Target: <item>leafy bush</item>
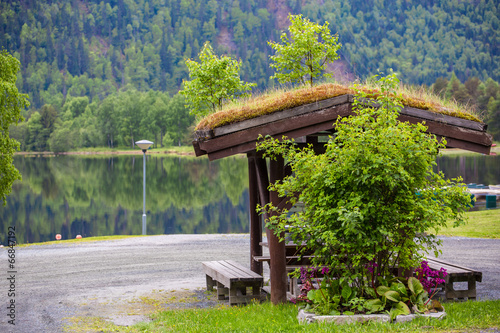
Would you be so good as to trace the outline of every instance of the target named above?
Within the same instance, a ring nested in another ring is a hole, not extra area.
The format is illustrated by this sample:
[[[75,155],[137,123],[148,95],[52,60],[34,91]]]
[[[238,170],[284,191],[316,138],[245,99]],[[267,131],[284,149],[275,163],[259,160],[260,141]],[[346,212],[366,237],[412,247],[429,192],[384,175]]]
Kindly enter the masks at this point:
[[[445,227],[448,219],[454,219],[456,225],[464,223],[464,214],[470,206],[470,198],[460,179],[446,180],[443,174],[434,172],[433,167],[438,151],[446,145],[443,139],[440,143],[433,135],[427,134],[425,125],[399,122],[397,118],[401,107],[400,98],[393,92],[399,82],[395,74],[377,80],[382,94],[374,101],[369,101],[364,93],[358,90],[353,107],[355,115],[340,119],[335,123],[336,133],[329,140],[324,154],[316,155],[311,147],[300,149],[290,140],[284,138],[281,142],[270,137],[259,144],[257,148],[272,158],[281,154],[291,167],[292,174],[270,186],[270,190],[278,192],[281,197],[287,197],[292,205],[300,201],[304,203],[304,210],[292,214],[286,209],[279,209],[271,204],[262,207],[261,211],[275,212],[266,224],[279,236],[288,228],[294,242],[306,245],[305,250],[314,252],[313,265],[320,267],[330,267],[329,278],[346,282],[355,291],[358,297],[371,297],[370,290],[378,288],[380,281],[392,279],[397,270],[418,267],[425,253],[433,250],[438,255],[437,246],[441,243],[435,236],[425,232]]]
[[[179,92],[186,97],[187,107],[191,108],[193,114],[204,116],[221,109],[225,100],[233,100],[236,96],[243,97],[250,95],[245,91],[249,91],[257,84],[243,82],[240,78],[239,72],[242,63],[227,56],[218,57],[215,53],[209,42],[206,42],[201,50],[199,54],[199,62],[190,59],[186,59],[186,65],[189,71],[190,80],[183,80],[183,89]]]

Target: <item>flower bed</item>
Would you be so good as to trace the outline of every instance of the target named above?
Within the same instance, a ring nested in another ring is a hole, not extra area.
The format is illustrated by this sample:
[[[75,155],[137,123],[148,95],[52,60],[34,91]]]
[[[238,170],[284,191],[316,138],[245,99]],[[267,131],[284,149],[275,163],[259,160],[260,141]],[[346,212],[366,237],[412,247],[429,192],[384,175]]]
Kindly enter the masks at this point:
[[[359,322],[361,323],[366,322],[390,322],[391,320],[390,315],[386,314],[369,314],[347,315],[317,315],[313,313],[305,311],[304,309],[299,309],[297,317],[299,322],[307,324],[317,322],[331,322],[337,324],[349,324]],[[397,315],[393,322],[397,323],[410,321],[420,316],[430,318],[441,319],[445,317],[447,313],[444,311],[439,312],[424,314]]]
[[[403,322],[412,320],[417,316],[441,318],[445,315],[444,309],[438,301],[432,299],[446,274],[446,270],[432,271],[424,260],[416,270],[416,277],[384,277],[378,276],[375,280],[374,271],[375,262],[364,267],[370,272],[372,287],[365,288],[365,293],[360,293],[358,289],[341,279],[332,279],[329,275],[330,271],[328,267],[317,268],[312,267],[300,269],[300,278],[302,282],[301,293],[293,302],[302,302],[306,305],[299,311],[298,320],[304,322],[327,321],[341,324],[346,323],[371,321],[386,322]],[[298,275],[298,271],[294,274]]]

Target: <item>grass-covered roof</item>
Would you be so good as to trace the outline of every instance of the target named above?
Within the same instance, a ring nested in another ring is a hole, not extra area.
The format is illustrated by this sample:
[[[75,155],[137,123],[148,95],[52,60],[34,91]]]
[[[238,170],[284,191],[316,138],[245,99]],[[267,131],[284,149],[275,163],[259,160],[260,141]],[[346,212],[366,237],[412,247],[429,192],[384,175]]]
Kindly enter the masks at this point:
[[[280,111],[346,94],[355,94],[354,88],[338,83],[325,83],[312,87],[302,87],[294,89],[285,89],[277,90],[249,98],[236,101],[227,105],[220,111],[209,115],[200,120],[196,127],[196,131],[208,130]],[[482,122],[473,110],[468,110],[464,107],[453,101],[448,101],[444,100],[438,96],[430,93],[422,88],[414,88],[401,86],[398,93],[402,98],[403,105],[464,119],[480,122]],[[363,85],[359,85],[358,88],[366,92],[374,98],[380,94],[380,89],[376,86],[367,83]]]

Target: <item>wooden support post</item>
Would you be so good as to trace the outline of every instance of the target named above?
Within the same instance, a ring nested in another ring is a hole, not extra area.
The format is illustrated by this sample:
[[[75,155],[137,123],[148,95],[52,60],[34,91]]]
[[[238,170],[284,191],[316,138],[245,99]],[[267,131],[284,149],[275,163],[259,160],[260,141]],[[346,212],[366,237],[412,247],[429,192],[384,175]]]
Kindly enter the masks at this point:
[[[266,228],[266,233],[269,245],[270,259],[271,296],[271,302],[274,304],[282,303],[286,301],[286,288],[287,290],[286,270],[285,244],[278,242],[277,238],[272,231]],[[264,205],[270,202],[270,193],[268,189],[269,185],[269,179],[266,162],[263,158],[257,157],[255,160],[256,171],[258,183],[259,195],[261,205]],[[284,162],[282,158],[277,161],[271,161],[271,179],[275,181],[283,178],[284,170]],[[278,206],[279,198],[275,192],[273,198],[275,198],[274,204]],[[267,220],[270,216],[266,213],[263,217]]]
[[[268,240],[271,263],[270,269],[271,289],[271,302],[276,305],[277,304],[286,302],[287,283],[286,262],[286,254],[285,243],[282,241],[280,242],[277,236],[272,232],[268,232]],[[284,178],[284,159],[281,157],[277,157],[276,160],[271,159],[270,164],[270,182],[273,183]],[[270,191],[270,199],[274,206],[278,206],[281,200],[276,191]]]
[[[254,256],[262,256],[262,245],[259,244],[262,242],[262,225],[260,217],[256,210],[257,202],[258,204],[259,193],[257,181],[257,171],[255,163],[255,158],[249,156],[248,159],[249,187],[249,204],[250,226],[250,267],[253,272],[262,275],[263,273],[263,263],[253,260]]]

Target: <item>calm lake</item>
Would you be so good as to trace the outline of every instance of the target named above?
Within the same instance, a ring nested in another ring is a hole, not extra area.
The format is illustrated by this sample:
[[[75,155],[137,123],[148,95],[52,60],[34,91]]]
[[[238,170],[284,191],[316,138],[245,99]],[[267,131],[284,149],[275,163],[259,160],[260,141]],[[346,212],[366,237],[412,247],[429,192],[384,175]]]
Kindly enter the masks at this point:
[[[55,240],[55,234],[61,234],[63,239],[71,239],[79,235],[85,237],[115,235],[142,235],[142,204],[143,200],[142,185],[142,155],[125,156],[73,155],[52,157],[34,157],[16,156],[14,162],[24,178],[21,182],[16,182],[5,206],[0,207],[1,244],[6,245],[7,229],[15,225],[18,244]],[[235,157],[210,162],[205,158],[147,155],[146,190],[147,234],[248,233],[249,220],[247,158]],[[465,183],[500,184],[500,156],[469,155],[442,156],[438,160],[438,168],[449,178],[461,176]]]

